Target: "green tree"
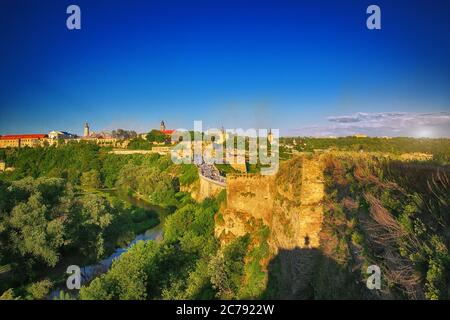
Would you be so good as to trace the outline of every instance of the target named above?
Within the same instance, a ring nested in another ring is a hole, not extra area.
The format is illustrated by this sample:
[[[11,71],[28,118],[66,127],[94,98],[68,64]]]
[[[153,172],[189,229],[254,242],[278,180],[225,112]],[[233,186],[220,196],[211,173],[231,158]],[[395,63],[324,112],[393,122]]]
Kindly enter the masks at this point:
[[[249,242],[249,236],[247,235],[242,237],[237,238],[228,245],[213,258],[209,267],[209,271],[212,283],[217,292],[218,297],[222,299],[234,299],[238,298],[238,293],[241,286],[244,274],[244,259],[246,255]]]
[[[40,300],[45,298],[49,293],[53,285],[51,281],[47,279],[44,279],[44,280],[34,283],[28,286],[27,286],[26,290],[29,295],[27,298],[30,299],[36,299]]]
[[[170,137],[168,138],[166,134],[161,133],[161,131],[155,129],[148,133],[146,137],[147,141],[151,142],[160,143],[166,142]]]
[[[15,297],[14,292],[12,288],[11,288],[7,290],[0,295],[0,300],[14,300],[19,299]]]
[[[12,184],[12,193],[23,198],[23,202],[20,202],[12,208],[10,216],[7,222],[11,239],[11,249],[22,256],[31,255],[40,259],[50,266],[55,266],[59,259],[59,248],[63,246],[65,242],[65,233],[63,217],[68,215],[70,211],[70,204],[68,207],[63,189],[64,183],[63,179],[47,178],[41,178],[37,180],[28,178]]]
[[[147,293],[149,289],[156,281],[149,278],[150,273],[157,276],[158,272],[157,264],[158,260],[158,245],[153,242],[146,242],[140,241],[118,259],[114,261],[111,270],[106,274],[93,280],[89,286],[80,288],[80,298],[84,300],[100,300],[109,299],[138,300],[143,300],[147,298]]]
[[[83,172],[81,178],[81,182],[82,186],[89,188],[96,189],[98,189],[102,187],[101,179],[100,177],[100,173],[96,170],[92,170],[85,172]]]
[[[105,253],[105,233],[107,229],[112,223],[114,217],[112,208],[106,199],[96,194],[88,194],[79,199],[79,203],[80,209],[78,218],[74,222],[74,237],[77,236],[76,241],[77,245],[81,250],[85,256],[100,259]]]

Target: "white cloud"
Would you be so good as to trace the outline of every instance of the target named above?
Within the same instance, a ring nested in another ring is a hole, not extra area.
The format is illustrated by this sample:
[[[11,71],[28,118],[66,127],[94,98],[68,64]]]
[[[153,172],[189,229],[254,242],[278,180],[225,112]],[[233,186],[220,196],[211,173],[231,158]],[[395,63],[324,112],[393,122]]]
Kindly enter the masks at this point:
[[[396,112],[384,112],[380,113],[357,113],[352,115],[336,116],[328,117],[329,125],[321,126],[312,126],[291,130],[290,135],[317,136],[343,136],[352,135],[357,133],[364,134],[371,136],[400,136],[423,137],[450,137],[450,112],[420,113]]]

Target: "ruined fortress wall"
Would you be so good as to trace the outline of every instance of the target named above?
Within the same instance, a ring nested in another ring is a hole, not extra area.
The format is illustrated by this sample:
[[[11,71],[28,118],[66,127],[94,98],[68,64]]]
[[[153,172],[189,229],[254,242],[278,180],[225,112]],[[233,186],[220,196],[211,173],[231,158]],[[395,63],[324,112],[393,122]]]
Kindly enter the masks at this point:
[[[320,243],[320,232],[323,219],[323,213],[322,202],[324,194],[323,185],[323,170],[320,159],[317,157],[313,159],[296,158],[283,163],[276,176],[244,175],[232,175],[227,177],[227,204],[216,221],[215,234],[222,244],[228,243],[237,237],[257,231],[259,218],[269,229],[269,236],[267,240],[272,257],[278,257],[279,264],[283,266],[280,275],[273,280],[278,290],[277,297],[282,299],[307,298],[309,294],[309,284],[318,258],[317,254]]]
[[[251,211],[253,217],[257,219],[262,218],[265,224],[269,224],[274,202],[273,196],[274,194],[274,176],[250,175],[228,175],[227,180],[227,208],[232,211],[243,212],[247,212]]]
[[[252,220],[261,219],[264,224],[270,228],[271,233],[269,242],[273,250],[301,248],[306,247],[311,248],[319,246],[319,232],[321,228],[322,218],[323,180],[321,162],[318,158],[311,160],[299,158],[285,163],[280,167],[280,171],[274,176],[266,176],[246,174],[228,175],[227,180],[227,207],[222,213],[223,223],[216,225],[216,235],[220,238],[232,238],[231,232],[234,236],[241,236],[248,230]]]

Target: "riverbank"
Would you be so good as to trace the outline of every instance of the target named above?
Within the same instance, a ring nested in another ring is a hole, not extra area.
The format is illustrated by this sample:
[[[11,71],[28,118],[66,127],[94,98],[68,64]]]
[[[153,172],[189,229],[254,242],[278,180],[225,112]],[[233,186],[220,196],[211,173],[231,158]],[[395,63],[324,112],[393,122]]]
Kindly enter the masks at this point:
[[[121,193],[114,189],[105,189],[101,190],[95,190],[95,192],[104,196],[112,203],[118,200],[123,201],[127,206],[123,208],[132,212],[135,217],[134,222],[129,230],[123,234],[117,236],[115,244],[107,247],[115,249],[108,250],[107,257],[95,263],[89,263],[85,261],[80,265],[81,273],[81,283],[84,284],[88,283],[98,276],[108,271],[114,261],[139,241],[162,241],[164,222],[168,214],[167,210],[158,206],[149,203],[142,199]],[[67,277],[66,270],[69,265],[78,265],[75,261],[75,257],[68,257],[52,271],[53,275],[47,275],[57,287],[46,297],[51,300],[56,299],[73,297],[73,295],[66,290],[66,281]]]

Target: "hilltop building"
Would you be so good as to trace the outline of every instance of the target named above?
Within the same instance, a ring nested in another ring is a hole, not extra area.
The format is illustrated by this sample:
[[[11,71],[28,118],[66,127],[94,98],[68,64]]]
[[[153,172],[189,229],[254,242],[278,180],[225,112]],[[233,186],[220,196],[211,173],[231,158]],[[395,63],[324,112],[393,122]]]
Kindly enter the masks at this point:
[[[19,148],[28,146],[29,147],[43,146],[48,139],[48,135],[44,134],[24,134],[20,135],[6,135],[0,137],[0,148],[17,147]]]
[[[115,147],[119,146],[119,139],[115,138],[113,138],[111,134],[106,132],[102,132],[98,133],[92,132],[90,130],[89,124],[86,122],[84,125],[84,134],[82,139],[81,140],[95,143],[100,146],[105,147]],[[80,139],[77,140],[80,141]]]
[[[166,129],[166,126],[164,120],[162,120],[160,124],[160,132],[166,135],[170,135],[174,132],[176,131],[174,130]]]
[[[52,131],[48,134],[48,138],[51,139],[55,140],[64,139],[73,139],[78,137],[74,134],[68,133],[69,132],[59,131]]]

